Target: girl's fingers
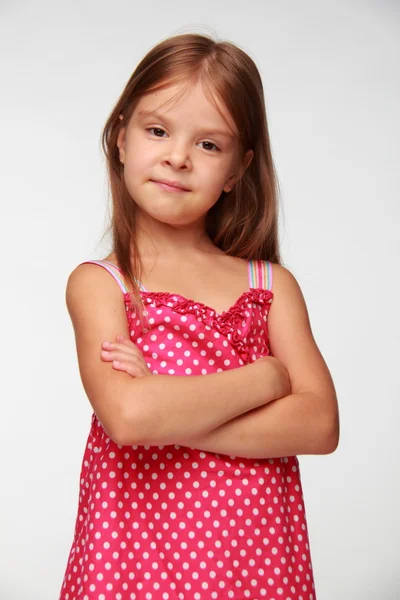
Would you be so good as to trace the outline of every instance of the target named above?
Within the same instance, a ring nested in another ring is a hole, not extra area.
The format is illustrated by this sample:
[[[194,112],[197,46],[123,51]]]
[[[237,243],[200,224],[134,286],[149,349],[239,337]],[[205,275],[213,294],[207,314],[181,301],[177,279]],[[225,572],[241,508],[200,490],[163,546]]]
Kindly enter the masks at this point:
[[[118,362],[113,361],[112,365],[114,369],[121,371],[123,371],[130,375],[130,376],[135,377],[137,371],[131,363],[127,362],[122,362],[118,361]]]
[[[146,375],[152,375],[146,364],[146,369],[140,365],[136,365],[130,362],[121,362],[117,361],[117,362],[113,361],[112,365],[114,369],[126,372],[128,374],[133,377],[142,377]]]
[[[108,362],[112,362],[112,366],[117,370],[124,371],[133,377],[142,377],[152,374],[147,364],[144,359],[143,354],[131,340],[125,338],[121,340],[121,336],[116,336],[117,339],[122,341],[110,343],[102,342],[101,359]]]
[[[114,360],[121,361],[126,361],[131,362],[138,363],[142,360],[137,354],[133,354],[125,349],[121,350],[113,349],[115,350],[101,350],[101,357],[105,360],[109,362]]]
[[[133,353],[140,355],[138,356],[143,356],[142,352],[141,351],[131,340],[119,335],[117,337],[116,335],[117,342],[115,343],[118,348],[120,343],[122,348],[123,347],[129,349],[133,351]]]
[[[125,345],[129,347],[130,346],[134,348],[138,348],[137,347],[132,340],[121,335],[117,335],[116,338],[116,343],[120,343]]]
[[[103,342],[101,346],[101,349],[109,352],[120,351],[132,356],[138,356],[142,354],[140,350],[132,343],[119,343],[115,342],[111,343]]]

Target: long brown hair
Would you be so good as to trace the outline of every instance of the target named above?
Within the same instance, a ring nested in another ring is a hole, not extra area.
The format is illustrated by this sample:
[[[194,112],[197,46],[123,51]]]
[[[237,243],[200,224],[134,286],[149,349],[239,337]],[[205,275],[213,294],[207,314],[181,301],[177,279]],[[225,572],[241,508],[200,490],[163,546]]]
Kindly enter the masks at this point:
[[[141,279],[142,266],[136,240],[136,210],[125,185],[117,141],[122,126],[126,127],[140,98],[147,93],[181,82],[191,85],[200,81],[209,92],[210,99],[218,109],[213,99],[213,93],[223,103],[235,122],[240,136],[237,169],[242,165],[246,150],[253,149],[254,155],[248,168],[230,192],[222,192],[217,202],[208,212],[206,219],[206,230],[213,243],[227,254],[246,259],[260,259],[282,264],[279,250],[278,233],[278,182],[271,152],[262,81],[254,61],[240,48],[228,41],[214,41],[210,36],[186,33],[165,39],[149,51],[133,72],[106,123],[102,135],[102,145],[106,158],[112,204],[111,223],[107,230],[112,232],[113,250],[118,264],[132,288],[132,306],[137,310],[143,327],[143,309],[138,283]]]

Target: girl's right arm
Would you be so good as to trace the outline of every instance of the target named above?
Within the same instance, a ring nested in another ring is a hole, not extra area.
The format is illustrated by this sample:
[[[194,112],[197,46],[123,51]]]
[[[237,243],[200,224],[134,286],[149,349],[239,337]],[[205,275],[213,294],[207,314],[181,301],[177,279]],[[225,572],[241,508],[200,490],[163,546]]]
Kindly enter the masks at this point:
[[[290,393],[290,382],[287,374],[288,387],[283,384],[284,379],[278,376],[278,370],[285,367],[273,357],[266,357],[241,367],[207,375],[181,376],[159,375],[132,379],[127,385],[124,405],[126,410],[122,428],[125,432],[122,438],[125,444],[137,443],[151,445],[165,445],[179,443],[178,440],[194,438],[206,434],[236,417]],[[136,423],[140,424],[140,436],[135,435]]]
[[[81,264],[69,276],[66,292],[66,303],[73,324],[80,374],[85,391],[94,411],[111,439],[120,445],[145,444],[152,445],[173,444],[184,436],[201,435],[250,410],[282,397],[288,393],[289,379],[282,376],[283,365],[271,356],[242,367],[208,375],[192,376],[157,375],[138,378],[133,378],[126,373],[113,369],[111,364],[101,361],[100,354],[102,341],[113,339],[119,333],[130,339],[125,306],[121,299],[121,292],[113,279],[104,270],[89,264]]]

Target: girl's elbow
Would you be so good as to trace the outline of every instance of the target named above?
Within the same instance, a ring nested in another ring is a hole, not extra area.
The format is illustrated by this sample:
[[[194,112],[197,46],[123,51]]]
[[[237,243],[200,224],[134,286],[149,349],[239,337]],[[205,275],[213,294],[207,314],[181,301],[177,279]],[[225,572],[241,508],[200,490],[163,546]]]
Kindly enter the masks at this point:
[[[124,446],[141,445],[145,445],[146,442],[139,433],[140,432],[140,428],[136,426],[129,427],[127,424],[120,426],[118,430],[115,434],[112,439],[117,445]]]
[[[321,445],[321,446],[319,454],[324,455],[331,454],[336,451],[339,441],[337,437],[336,438],[328,437],[330,438],[325,438],[324,442]]]
[[[318,422],[318,427],[319,435],[318,435],[320,450],[319,454],[332,454],[337,448],[339,443],[340,431],[340,427],[338,406],[336,397],[336,393],[331,402],[330,400],[329,407],[320,402],[319,406],[324,408],[318,411],[319,416],[317,420]]]
[[[332,425],[331,423],[330,427],[323,429],[324,433],[321,437],[321,449],[320,454],[330,454],[336,451],[339,444],[339,439],[340,435],[339,426],[336,422]]]
[[[122,446],[145,445],[147,437],[145,434],[146,428],[146,413],[140,408],[144,405],[140,400],[139,390],[137,390],[133,399],[131,390],[129,389],[129,395],[121,404],[121,409],[118,421],[118,427],[115,428],[114,440],[117,444]]]
[[[114,441],[121,446],[144,445],[146,444],[146,440],[143,434],[144,428],[139,418],[131,414],[131,412],[126,412],[122,417],[117,431],[115,437]]]

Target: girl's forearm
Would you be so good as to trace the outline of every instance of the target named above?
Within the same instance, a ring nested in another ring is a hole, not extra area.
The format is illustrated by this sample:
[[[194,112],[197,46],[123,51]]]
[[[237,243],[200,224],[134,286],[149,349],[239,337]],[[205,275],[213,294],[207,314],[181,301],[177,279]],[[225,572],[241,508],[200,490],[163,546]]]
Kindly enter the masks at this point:
[[[337,445],[337,429],[321,408],[322,404],[319,398],[313,393],[299,393],[284,397],[250,411],[237,417],[213,430],[200,436],[186,437],[179,438],[176,443],[201,450],[217,453],[248,458],[270,458],[308,454],[325,454],[334,451]]]
[[[252,409],[268,403],[281,396],[282,383],[272,362],[273,358],[266,357],[242,367],[208,375],[194,376],[179,376],[159,375],[130,380],[123,402],[124,409],[121,421],[122,431],[120,437],[122,445],[140,444],[147,445],[175,444],[184,437],[200,436],[219,427],[224,423]]]

